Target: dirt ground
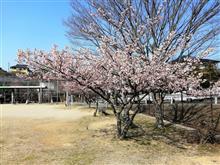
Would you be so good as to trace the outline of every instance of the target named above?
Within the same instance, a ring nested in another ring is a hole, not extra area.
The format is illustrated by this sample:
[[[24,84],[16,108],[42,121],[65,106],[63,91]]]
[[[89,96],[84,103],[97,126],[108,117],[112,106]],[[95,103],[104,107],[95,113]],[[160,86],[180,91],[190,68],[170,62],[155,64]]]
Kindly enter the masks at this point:
[[[89,115],[89,112],[87,112],[77,111],[76,107],[74,107],[74,110],[70,108],[66,108],[63,104],[52,104],[54,105],[48,104],[27,104],[29,105],[23,104],[17,104],[13,105],[9,104],[5,104],[1,105],[2,118],[19,118],[38,119],[48,119],[73,120],[78,119],[86,115]]]
[[[104,117],[92,117],[93,111],[84,106],[74,105],[70,108],[66,108],[62,105],[31,104],[29,105],[0,105],[1,115],[1,135],[0,144],[1,154],[0,165],[13,165],[18,164],[27,165],[31,164],[36,165],[73,165],[77,164],[82,165],[145,165],[161,165],[165,164],[174,165],[216,165],[220,164],[220,145],[201,145],[173,142],[164,140],[165,136],[157,135],[147,135],[141,138],[135,138],[121,141],[115,138],[115,121],[112,116]],[[152,119],[138,115],[137,121],[144,121],[148,127],[153,129],[152,124]],[[177,136],[174,134],[168,130],[169,136]],[[149,129],[149,133],[153,131]]]

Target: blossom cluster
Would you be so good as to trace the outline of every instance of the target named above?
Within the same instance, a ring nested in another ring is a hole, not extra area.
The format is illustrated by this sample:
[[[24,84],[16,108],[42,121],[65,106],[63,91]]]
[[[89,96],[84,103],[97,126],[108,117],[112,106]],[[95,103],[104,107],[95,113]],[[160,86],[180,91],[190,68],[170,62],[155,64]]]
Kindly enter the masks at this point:
[[[108,46],[109,40],[103,43],[99,51],[95,54],[88,50],[83,49],[76,53],[73,53],[68,47],[60,51],[57,46],[53,47],[50,52],[45,52],[40,50],[28,51],[30,50],[25,51],[19,50],[18,55],[19,62],[29,65],[31,70],[33,71],[34,78],[40,78],[48,80],[63,80],[68,82],[69,89],[73,88],[92,89],[103,93],[104,94],[109,94],[116,91],[120,93],[126,93],[128,94],[139,93],[162,92],[169,93],[192,89],[198,89],[201,82],[201,75],[194,72],[196,66],[200,63],[199,59],[185,58],[184,61],[176,63],[168,62],[164,59],[169,58],[171,53],[175,53],[178,49],[168,51],[164,52],[162,46],[149,58],[141,54],[136,54],[136,47],[131,45],[125,46],[125,50],[113,50]],[[162,55],[158,53],[160,51]]]

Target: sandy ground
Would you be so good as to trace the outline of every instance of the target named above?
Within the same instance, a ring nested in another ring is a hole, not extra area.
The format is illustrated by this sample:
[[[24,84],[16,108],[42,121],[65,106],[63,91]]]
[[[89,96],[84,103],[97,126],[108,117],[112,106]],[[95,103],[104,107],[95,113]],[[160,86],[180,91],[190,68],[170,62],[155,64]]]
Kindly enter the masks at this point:
[[[10,104],[0,105],[0,123],[1,127],[0,134],[0,147],[1,151],[0,158],[0,165],[28,164],[62,164],[65,162],[64,153],[66,148],[70,145],[72,130],[75,130],[72,126],[75,122],[77,120],[88,115],[92,116],[92,112],[80,110],[83,107],[75,106],[71,108],[67,108],[62,104],[27,104],[29,105],[21,104],[12,105]],[[60,159],[54,152],[60,148],[61,149]]]
[[[65,108],[63,105],[32,104],[28,105],[0,105],[1,114],[0,151],[1,149],[0,165],[87,165],[160,165],[220,165],[220,145],[214,146],[211,145],[203,146],[187,144],[183,144],[183,148],[172,144],[167,143],[157,138],[148,137],[144,140],[137,139],[121,141],[114,137],[114,129],[115,119],[112,117],[92,117],[93,110],[81,106],[75,105],[71,108]]]
[[[74,108],[74,110],[71,110],[71,108],[67,108],[62,104],[37,104],[27,104],[29,105],[23,104],[18,104],[14,105],[8,104],[2,104],[1,106],[0,104],[1,118],[20,118],[39,119],[44,119],[48,118],[55,119],[60,119],[71,120],[78,119],[84,116],[89,115],[89,113],[87,112],[78,111],[78,109]]]

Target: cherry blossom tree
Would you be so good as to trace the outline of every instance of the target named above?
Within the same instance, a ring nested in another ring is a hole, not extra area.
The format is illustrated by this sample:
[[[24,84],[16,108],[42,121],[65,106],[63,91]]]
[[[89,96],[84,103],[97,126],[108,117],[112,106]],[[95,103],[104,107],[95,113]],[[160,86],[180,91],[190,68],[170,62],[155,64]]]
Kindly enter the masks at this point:
[[[117,120],[117,133],[120,138],[125,138],[130,127],[134,124],[133,121],[136,115],[140,110],[140,104],[135,105],[135,102],[140,102],[144,97],[150,93],[152,93],[154,105],[155,105],[156,127],[163,127],[163,116],[161,106],[161,104],[166,93],[171,92],[176,92],[185,89],[198,87],[200,82],[199,77],[194,75],[193,70],[200,60],[196,59],[186,58],[182,63],[175,63],[167,62],[167,59],[180,50],[181,50],[184,39],[178,42],[179,46],[169,50],[164,49],[168,43],[172,41],[173,32],[171,34],[164,44],[151,55],[151,60],[142,54],[137,54],[137,49],[136,44],[132,45],[126,45],[124,49],[115,51],[111,46],[115,44],[115,41],[109,38],[103,38],[103,42],[97,54],[92,53],[90,50],[85,49],[81,50],[77,53],[73,53],[70,49],[66,48],[60,52],[56,46],[49,52],[45,52],[38,50],[24,52],[20,50],[18,53],[18,57],[20,62],[30,65],[34,76],[37,72],[45,79],[56,79],[68,81],[76,83],[82,88],[86,88],[98,95],[109,103]]]
[[[76,15],[70,18],[67,24],[70,28],[69,35],[73,40],[78,38],[90,41],[99,48],[96,50],[82,49],[77,52],[73,52],[68,48],[59,51],[56,46],[52,48],[50,52],[45,52],[40,50],[28,51],[18,51],[19,62],[28,64],[33,72],[33,77],[39,76],[44,79],[58,79],[76,83],[82,88],[90,90],[109,103],[116,118],[117,122],[117,134],[119,138],[125,138],[130,127],[132,127],[134,118],[140,110],[140,101],[149,94],[151,94],[155,108],[156,126],[160,128],[164,125],[163,121],[162,104],[166,94],[191,89],[197,90],[201,83],[201,74],[195,73],[195,68],[201,63],[198,58],[189,58],[188,56],[194,53],[201,56],[208,55],[210,51],[202,46],[210,47],[209,41],[220,32],[218,26],[207,27],[219,12],[219,2],[199,1],[192,1],[188,0],[182,1],[158,1],[154,0],[150,1],[138,0],[133,1],[129,0],[122,1],[114,0],[94,1],[86,0],[87,4],[79,7],[80,1],[72,1],[74,11]],[[182,57],[186,55],[185,59],[175,63],[171,62],[174,57]],[[206,30],[201,34],[201,30]]]
[[[176,57],[180,63],[182,57],[197,56],[200,54],[204,54],[208,48],[216,46],[214,41],[219,34],[220,30],[218,23],[220,7],[219,1],[187,0],[180,1],[178,0],[153,0],[149,1],[143,0],[123,0],[125,1],[117,0],[95,0],[97,1],[87,0],[79,1],[75,0],[71,2],[72,14],[66,22],[69,39],[73,42],[83,43],[85,47],[91,47],[89,43],[99,48],[102,46],[103,38],[111,38],[115,43],[107,45],[116,51],[120,50],[124,51],[127,47],[135,45],[135,53],[129,55],[140,54],[152,65],[150,70],[155,70],[157,74],[150,74],[156,76],[152,78],[153,85],[152,86],[151,91],[156,109],[157,127],[163,127],[162,116],[163,116],[161,107],[166,93],[185,90],[189,88],[189,84],[192,86],[197,86],[200,82],[193,80],[196,78],[187,78],[188,74],[178,75],[174,75],[174,77],[183,78],[180,82],[178,90],[175,87],[167,89],[170,82],[176,82],[175,80],[167,81],[166,77],[172,76],[172,68],[170,72],[163,72],[167,66],[169,71],[169,61]],[[183,83],[183,80],[187,80],[189,83]],[[200,62],[189,62],[195,64],[193,66]],[[162,74],[165,77],[158,76]],[[207,56],[210,52],[208,50]],[[162,70],[160,72],[158,68]]]

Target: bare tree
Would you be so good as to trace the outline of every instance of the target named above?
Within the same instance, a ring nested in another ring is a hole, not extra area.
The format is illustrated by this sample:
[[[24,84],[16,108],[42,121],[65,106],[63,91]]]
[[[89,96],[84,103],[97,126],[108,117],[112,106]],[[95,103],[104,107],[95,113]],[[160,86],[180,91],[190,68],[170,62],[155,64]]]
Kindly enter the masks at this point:
[[[176,54],[176,57],[195,55],[211,46],[214,47],[220,33],[219,18],[220,4],[219,0],[71,0],[72,14],[65,23],[68,27],[68,31],[67,35],[72,42],[78,42],[77,45],[80,44],[85,47],[95,48],[100,46],[100,41],[105,37],[110,37],[121,41],[111,47],[114,49],[124,49],[124,45],[136,44],[139,49],[138,51],[148,57],[153,53],[155,49],[161,46],[167,38],[171,32],[175,32],[172,43],[166,46],[168,51],[179,44],[178,40],[183,37],[187,38],[185,43],[180,43],[185,45],[181,51]]]

